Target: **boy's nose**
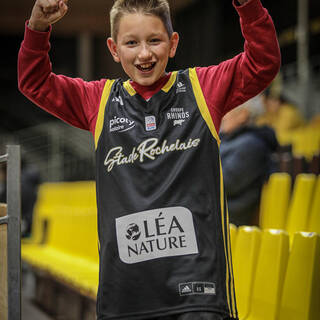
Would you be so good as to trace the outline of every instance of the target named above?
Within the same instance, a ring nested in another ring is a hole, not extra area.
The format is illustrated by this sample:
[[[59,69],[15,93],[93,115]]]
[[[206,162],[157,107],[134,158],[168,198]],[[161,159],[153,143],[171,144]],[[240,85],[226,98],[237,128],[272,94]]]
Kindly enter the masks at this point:
[[[138,58],[142,60],[147,60],[151,58],[152,57],[152,53],[148,45],[143,45],[142,44],[141,49],[139,53]]]

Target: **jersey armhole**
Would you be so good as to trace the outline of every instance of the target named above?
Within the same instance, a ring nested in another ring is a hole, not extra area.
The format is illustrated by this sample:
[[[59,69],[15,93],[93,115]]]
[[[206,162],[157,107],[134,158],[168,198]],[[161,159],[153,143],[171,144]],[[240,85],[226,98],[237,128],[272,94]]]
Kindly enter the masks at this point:
[[[116,80],[107,80],[104,87],[101,98],[99,108],[98,115],[96,123],[94,135],[95,145],[95,149],[97,149],[99,139],[102,132],[104,120],[106,106],[108,99],[109,98],[112,86],[115,81]]]
[[[189,76],[198,107],[202,116],[206,123],[213,137],[214,137],[220,147],[220,140],[219,135],[218,135],[214,124],[210,113],[206,102],[204,97],[198,77],[195,68],[190,68],[189,71]]]

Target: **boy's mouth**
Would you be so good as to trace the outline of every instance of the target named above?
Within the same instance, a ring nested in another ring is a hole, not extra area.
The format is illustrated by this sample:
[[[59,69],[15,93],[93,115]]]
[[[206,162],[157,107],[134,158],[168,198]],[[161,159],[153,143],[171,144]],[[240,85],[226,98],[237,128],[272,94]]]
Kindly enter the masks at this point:
[[[151,63],[148,63],[136,65],[137,69],[143,72],[148,72],[152,70],[156,64],[155,62]]]

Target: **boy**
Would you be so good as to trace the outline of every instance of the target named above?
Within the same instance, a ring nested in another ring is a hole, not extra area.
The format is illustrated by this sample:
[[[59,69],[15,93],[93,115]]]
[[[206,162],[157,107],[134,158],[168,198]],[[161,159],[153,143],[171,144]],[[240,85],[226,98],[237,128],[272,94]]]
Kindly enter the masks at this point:
[[[97,313],[99,320],[116,319],[149,319],[210,320],[237,319],[228,228],[228,219],[219,154],[219,138],[217,134],[222,116],[227,112],[263,90],[279,71],[280,53],[272,20],[258,0],[242,0],[234,4],[240,15],[245,42],[245,52],[217,66],[189,69],[166,74],[167,61],[175,55],[179,38],[172,28],[168,3],[164,0],[116,0],[110,14],[112,37],[107,40],[108,47],[115,61],[121,63],[130,80],[104,80],[89,82],[52,74],[48,53],[50,26],[64,16],[68,9],[63,0],[36,0],[19,55],[19,89],[31,100],[44,109],[72,125],[92,132],[96,148],[98,223],[100,246],[100,268]]]

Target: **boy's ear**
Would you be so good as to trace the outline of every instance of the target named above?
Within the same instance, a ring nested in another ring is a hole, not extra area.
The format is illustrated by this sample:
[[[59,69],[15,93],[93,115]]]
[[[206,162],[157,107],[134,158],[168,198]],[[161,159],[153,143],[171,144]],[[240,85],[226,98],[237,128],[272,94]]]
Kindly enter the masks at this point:
[[[110,37],[107,40],[107,45],[110,52],[115,62],[119,63],[120,61],[120,59],[117,52],[117,45],[115,41]]]
[[[177,48],[179,41],[179,34],[177,32],[173,32],[172,37],[171,35],[170,44],[171,42],[170,48],[169,57],[172,58],[175,56]]]

